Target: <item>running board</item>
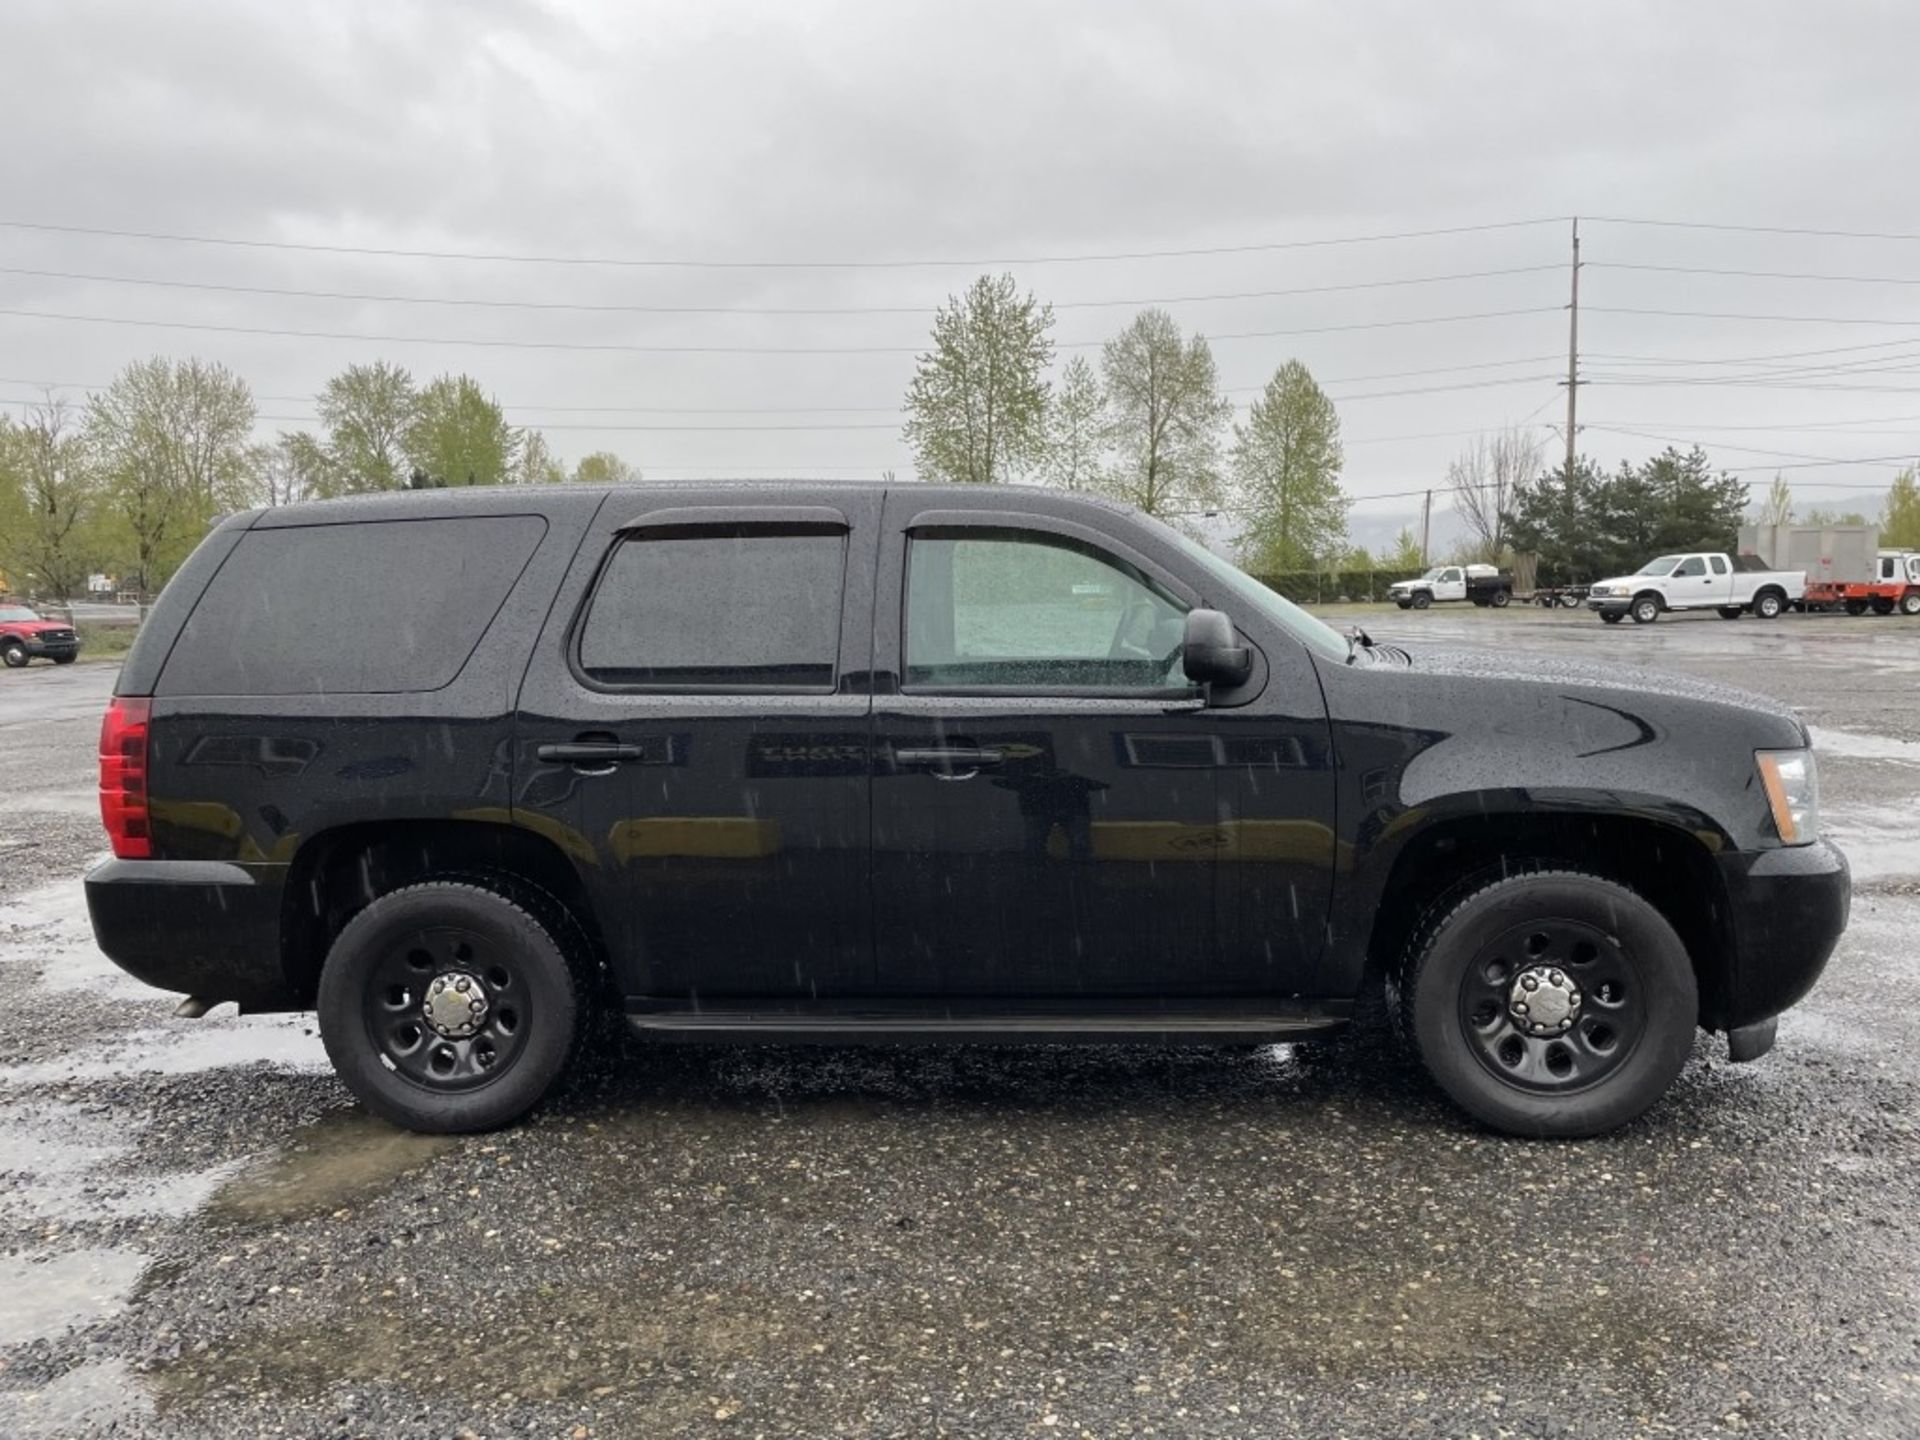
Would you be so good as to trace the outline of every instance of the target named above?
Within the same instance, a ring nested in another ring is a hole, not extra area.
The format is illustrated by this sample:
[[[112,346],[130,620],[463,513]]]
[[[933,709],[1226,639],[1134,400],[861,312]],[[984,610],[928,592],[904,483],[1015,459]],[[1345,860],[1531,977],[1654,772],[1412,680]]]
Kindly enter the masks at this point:
[[[1336,1033],[1349,1023],[1343,1007],[1323,1006],[1294,1010],[1221,1008],[1215,1010],[1129,1011],[1068,1008],[956,1012],[951,1008],[804,1009],[776,1004],[662,1009],[641,1002],[630,1006],[626,1021],[637,1031],[653,1039],[838,1044],[887,1043],[1127,1043],[1178,1044],[1270,1043],[1313,1038]]]

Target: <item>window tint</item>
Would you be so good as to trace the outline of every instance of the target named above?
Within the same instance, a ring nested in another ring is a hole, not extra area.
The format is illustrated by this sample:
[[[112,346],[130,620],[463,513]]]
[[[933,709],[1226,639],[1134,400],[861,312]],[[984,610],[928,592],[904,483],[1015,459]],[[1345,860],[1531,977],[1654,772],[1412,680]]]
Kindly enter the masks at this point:
[[[1728,573],[1729,566],[1727,560],[1722,556],[1716,555],[1709,558],[1713,573],[1717,575],[1723,575]]]
[[[934,533],[914,536],[909,549],[905,683],[921,687],[1012,687],[1048,692],[1091,687],[1160,691],[1186,685],[1180,658],[1186,609],[1130,565],[1064,539],[1032,533],[997,532],[965,536]]]
[[[1685,559],[1674,573],[1677,577],[1695,577],[1704,576],[1706,572],[1706,565],[1703,557],[1696,556]]]
[[[829,691],[835,686],[846,539],[841,531],[698,530],[631,537],[621,543],[602,574],[581,633],[578,664],[588,677],[603,684],[674,689],[733,689],[767,687]]]
[[[532,515],[376,522],[253,530],[243,536],[201,597],[170,656],[157,688],[162,695],[268,695],[423,692],[452,682],[474,650],[542,537],[546,522]]]

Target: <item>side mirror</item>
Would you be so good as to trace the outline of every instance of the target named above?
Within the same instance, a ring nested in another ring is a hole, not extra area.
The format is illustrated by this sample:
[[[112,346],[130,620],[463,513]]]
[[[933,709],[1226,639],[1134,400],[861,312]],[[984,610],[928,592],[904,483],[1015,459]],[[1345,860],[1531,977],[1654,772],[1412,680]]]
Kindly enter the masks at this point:
[[[1186,617],[1182,649],[1183,667],[1186,676],[1196,684],[1232,687],[1245,683],[1252,671],[1252,654],[1248,648],[1240,644],[1232,623],[1224,613],[1208,609],[1193,609]]]

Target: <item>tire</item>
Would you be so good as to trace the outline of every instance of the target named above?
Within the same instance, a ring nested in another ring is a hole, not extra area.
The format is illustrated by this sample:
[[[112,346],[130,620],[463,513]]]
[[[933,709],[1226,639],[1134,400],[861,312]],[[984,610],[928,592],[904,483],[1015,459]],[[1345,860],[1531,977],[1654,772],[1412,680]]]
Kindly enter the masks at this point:
[[[11,640],[0,644],[0,662],[8,668],[24,668],[29,662],[29,657],[24,646],[18,640]]]
[[[1658,597],[1653,595],[1642,595],[1635,598],[1630,607],[1629,612],[1635,623],[1643,625],[1654,623],[1658,619],[1661,612],[1661,603]]]
[[[1404,611],[1412,608],[1412,600],[1396,600],[1395,603],[1398,608]]]
[[[1411,598],[1411,604],[1414,609],[1424,610],[1430,607],[1432,603],[1432,595],[1427,592],[1418,592]]]
[[[1779,591],[1768,589],[1756,595],[1752,604],[1753,613],[1759,618],[1769,620],[1778,618],[1785,607],[1785,598]]]
[[[1871,602],[1871,607],[1874,614],[1884,616],[1893,614],[1896,608],[1894,600],[1876,596]]]
[[[1506,1134],[1544,1138],[1574,1138],[1604,1134],[1638,1118],[1669,1089],[1691,1052],[1699,1008],[1695,978],[1684,945],[1667,920],[1643,898],[1619,884],[1579,872],[1539,870],[1487,879],[1442,902],[1416,930],[1388,993],[1396,1024],[1440,1089],[1469,1115]],[[1541,1034],[1514,1008],[1535,993],[1553,997],[1554,1010],[1539,1009]]]
[[[1559,602],[1562,607],[1572,609],[1577,609],[1582,602],[1578,596],[1569,594],[1561,596]]]
[[[1844,602],[1844,612],[1850,616],[1857,617],[1865,614],[1868,608],[1867,602],[1860,599],[1849,599]]]
[[[68,665],[74,663],[78,658],[77,653],[73,654],[59,655],[52,657],[53,661],[57,665]]]
[[[1620,624],[1624,617],[1624,612],[1612,611],[1600,611],[1599,615],[1602,622],[1611,625]]]
[[[1909,590],[1904,593],[1899,602],[1899,609],[1902,614],[1908,616],[1915,616],[1920,615],[1920,590]]]
[[[1509,591],[1502,589],[1496,589],[1490,596],[1490,604],[1495,608],[1505,608],[1511,603],[1511,595]]]
[[[1738,620],[1744,612],[1741,606],[1724,606],[1717,609],[1718,616],[1725,620]]]
[[[571,934],[528,897],[464,878],[427,880],[384,895],[354,917],[334,940],[321,975],[317,1008],[324,1046],[340,1078],[367,1109],[404,1128],[427,1133],[469,1133],[511,1124],[538,1104],[572,1063],[592,1012],[591,965]],[[447,979],[448,1009],[458,1010],[453,995],[479,993],[483,1019],[458,1011],[456,1029],[436,1031],[423,1012],[431,986]],[[457,1033],[480,1019],[472,1033]]]

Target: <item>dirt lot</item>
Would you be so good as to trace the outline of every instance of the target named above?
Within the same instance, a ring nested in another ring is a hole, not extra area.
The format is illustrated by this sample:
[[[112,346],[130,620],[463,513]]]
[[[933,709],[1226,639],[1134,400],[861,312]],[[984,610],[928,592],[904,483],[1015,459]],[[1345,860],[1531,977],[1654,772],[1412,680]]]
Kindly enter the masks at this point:
[[[793,1435],[1910,1436],[1920,1432],[1920,1151],[1914,1129],[1920,1027],[1920,623],[1819,617],[1605,627],[1581,614],[1457,615],[1367,616],[1376,637],[1515,645],[1550,655],[1611,656],[1769,691],[1799,706],[1821,745],[1828,825],[1856,866],[1855,922],[1826,978],[1759,1065],[1732,1068],[1705,1038],[1677,1091],[1640,1125],[1601,1142],[1525,1145],[1479,1133],[1379,1046],[1257,1051],[620,1049],[532,1122],[504,1135],[455,1141],[406,1136],[366,1119],[329,1075],[305,1017],[172,1021],[169,1002],[119,975],[90,946],[77,879],[99,850],[92,750],[111,665],[0,674],[0,1405],[0,1436],[586,1436]]]

